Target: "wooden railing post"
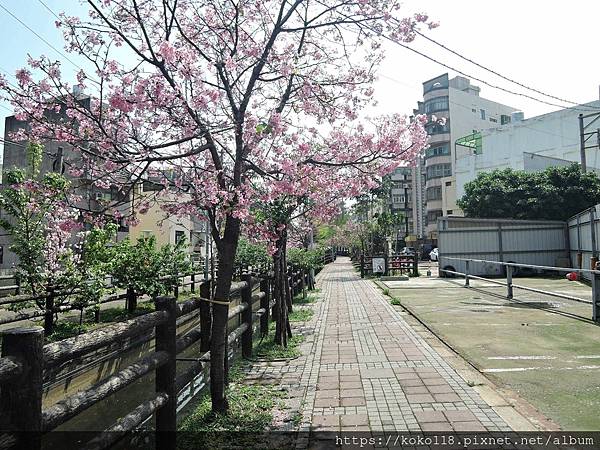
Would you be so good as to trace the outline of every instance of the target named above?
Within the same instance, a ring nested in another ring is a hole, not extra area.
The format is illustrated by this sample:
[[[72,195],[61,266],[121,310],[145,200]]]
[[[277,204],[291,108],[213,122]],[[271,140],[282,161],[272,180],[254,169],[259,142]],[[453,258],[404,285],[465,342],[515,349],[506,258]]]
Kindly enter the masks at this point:
[[[242,322],[248,324],[248,327],[242,335],[242,356],[249,359],[252,355],[253,326],[252,319],[253,319],[252,302],[252,289],[253,279],[251,275],[245,274],[242,277],[242,281],[244,281],[248,284],[241,290],[241,302],[247,304],[247,308],[241,312]]]
[[[413,276],[416,277],[418,276],[418,258],[416,252],[413,256]]]
[[[200,313],[201,340],[200,351],[204,353],[210,350],[211,331],[212,321],[212,316],[211,303],[205,301],[201,301],[199,309]],[[211,280],[208,280],[201,283],[199,291],[201,298],[207,299],[211,299]]]
[[[191,293],[195,293],[195,273],[192,273],[191,276],[191,282],[190,287]]]
[[[176,282],[173,289],[173,294],[175,298],[175,299],[179,298],[179,277],[177,277]]]
[[[46,336],[51,335],[53,331],[54,317],[54,313],[55,293],[53,288],[49,288],[45,301],[44,326],[44,331]]]
[[[2,333],[2,357],[14,357],[22,366],[22,372],[20,376],[5,383],[0,390],[0,410],[10,422],[10,427],[17,432],[18,445],[14,448],[30,449],[35,450],[41,448],[43,373],[43,350],[44,330],[40,327],[28,327],[11,329]]]
[[[127,289],[126,298],[126,304],[128,313],[130,314],[134,313],[137,307],[137,297],[133,287],[129,286]]]
[[[262,336],[266,336],[269,330],[270,300],[270,283],[268,277],[266,277],[261,280],[260,285],[260,290],[266,294],[261,298],[260,308],[265,309],[265,313],[261,316],[260,321],[260,328]]]
[[[168,361],[162,366],[156,369],[156,393],[161,392],[168,395],[168,402],[156,412],[156,450],[176,450],[176,421],[177,400],[176,377],[176,330],[177,308],[176,299],[171,297],[160,297],[155,300],[155,306],[157,311],[166,311],[170,314],[168,320],[160,325],[156,326],[155,341],[155,347],[156,351],[163,351],[169,354]]]
[[[303,299],[306,299],[307,295],[306,290],[306,272],[304,268],[302,268],[300,274],[301,280],[301,285],[302,295]]]

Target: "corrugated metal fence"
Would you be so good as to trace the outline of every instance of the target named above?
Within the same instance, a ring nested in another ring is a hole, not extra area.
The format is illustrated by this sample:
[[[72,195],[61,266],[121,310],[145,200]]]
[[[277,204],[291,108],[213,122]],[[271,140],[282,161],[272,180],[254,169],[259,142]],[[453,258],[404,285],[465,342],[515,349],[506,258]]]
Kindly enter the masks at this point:
[[[572,264],[577,268],[592,269],[592,258],[598,258],[598,238],[600,231],[600,205],[597,205],[572,217],[568,222],[568,226],[570,245],[570,253]],[[589,275],[584,273],[583,276],[589,279]]]
[[[486,219],[455,217],[450,216],[438,219],[438,236],[440,267],[451,266],[459,272],[465,272],[465,262],[458,260],[444,260],[448,257],[539,265],[569,267],[568,250],[569,245],[566,223],[559,221],[544,221],[501,219]],[[492,263],[474,262],[470,270],[473,275],[503,275],[504,266]]]

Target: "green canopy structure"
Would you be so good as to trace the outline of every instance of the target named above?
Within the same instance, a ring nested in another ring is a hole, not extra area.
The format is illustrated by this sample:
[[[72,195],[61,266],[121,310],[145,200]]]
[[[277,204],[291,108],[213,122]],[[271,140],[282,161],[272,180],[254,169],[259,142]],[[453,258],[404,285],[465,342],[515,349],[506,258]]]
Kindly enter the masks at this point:
[[[457,145],[473,149],[473,153],[477,155],[482,154],[482,137],[481,132],[474,131],[476,132],[460,138],[455,141],[455,145]]]

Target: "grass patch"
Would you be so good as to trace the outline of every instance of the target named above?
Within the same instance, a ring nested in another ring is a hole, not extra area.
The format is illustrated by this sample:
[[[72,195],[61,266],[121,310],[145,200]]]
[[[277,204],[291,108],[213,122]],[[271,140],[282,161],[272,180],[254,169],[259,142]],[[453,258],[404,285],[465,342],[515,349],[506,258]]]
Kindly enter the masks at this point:
[[[79,316],[71,316],[63,318],[53,324],[53,332],[45,337],[45,342],[55,342],[80,335],[87,332],[92,331],[105,325],[130,319],[151,312],[155,310],[153,302],[140,303],[133,314],[128,314],[125,308],[118,307],[105,309],[100,311],[100,322],[95,324],[94,317],[94,312],[91,310],[86,311],[83,322],[79,325]],[[35,325],[44,326],[44,321],[37,321]]]
[[[273,422],[273,411],[285,407],[283,399],[288,395],[275,385],[243,384],[245,373],[243,369],[249,362],[239,359],[232,366],[229,373],[230,382],[226,390],[229,406],[228,414],[213,414],[211,410],[211,400],[208,392],[203,396],[195,410],[182,421],[178,428],[179,432],[177,446],[178,450],[194,450],[202,448],[262,449],[271,448],[288,448],[284,446],[268,446],[272,439],[267,440],[265,434]],[[270,322],[270,334],[254,346],[254,354],[262,359],[273,360],[294,358],[301,354],[298,348],[299,344],[305,340],[303,335],[295,335],[288,340],[288,347],[284,348],[274,343],[273,338],[275,323]],[[298,412],[292,416],[292,422],[297,426],[301,423],[302,415]]]
[[[288,317],[290,322],[305,322],[311,320],[314,314],[314,310],[307,308],[300,309],[296,309],[289,313]]]
[[[304,340],[304,336],[300,334],[295,334],[290,338],[288,338],[288,346],[285,348],[274,342],[272,336],[268,336],[261,342],[257,346],[255,350],[255,355],[259,358],[263,360],[271,361],[296,358],[301,355],[301,353],[298,347]]]
[[[310,293],[304,298],[301,293],[295,297],[293,301],[293,304],[310,304],[315,303],[318,299],[318,295],[315,293]]]
[[[267,430],[273,421],[273,409],[283,407],[282,399],[287,394],[275,386],[267,385],[242,385],[243,373],[240,368],[242,363],[236,363],[230,373],[230,382],[226,392],[229,403],[229,410],[227,414],[212,414],[210,395],[205,395],[195,410],[180,423],[177,449],[183,450],[205,448],[264,448],[265,440],[261,434]],[[223,431],[243,432],[231,434]]]
[[[55,323],[53,328],[53,332],[49,335],[44,337],[46,342],[55,342],[72,337],[73,337],[91,330],[95,324],[91,324],[83,322],[80,326],[78,320],[77,322],[66,320],[62,320],[62,321]],[[43,327],[43,322],[40,322],[39,325]]]
[[[395,306],[397,306],[401,305],[401,301],[400,298],[394,297],[392,297],[390,301],[391,304]]]
[[[383,295],[388,296],[390,295],[390,291],[389,288],[384,288],[382,289]]]
[[[100,310],[100,323],[108,323],[124,321],[145,314],[156,311],[155,310],[154,302],[148,301],[149,302],[138,303],[134,312],[130,315],[124,307],[114,307]],[[93,311],[88,311],[86,318],[86,321],[93,321],[94,315]]]

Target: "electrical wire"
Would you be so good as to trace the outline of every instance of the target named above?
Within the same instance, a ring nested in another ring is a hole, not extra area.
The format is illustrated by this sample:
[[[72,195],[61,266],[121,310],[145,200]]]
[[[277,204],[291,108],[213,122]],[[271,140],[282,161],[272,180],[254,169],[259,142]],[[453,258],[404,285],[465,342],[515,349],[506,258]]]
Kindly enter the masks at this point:
[[[529,86],[503,75],[498,72],[483,65],[471,59],[424,34],[418,30],[414,30],[415,33],[436,45],[466,61],[501,78],[518,86],[549,98],[574,105],[578,105],[581,103],[558,97]]]
[[[0,139],[0,143],[13,145],[16,146],[24,148],[28,147],[27,146],[20,143],[9,140],[8,140],[1,138]]]
[[[38,0],[39,3],[49,12],[55,17],[59,20],[61,20],[59,16],[42,0]]]
[[[523,124],[519,122],[513,124],[519,124],[525,128],[529,129],[536,132],[562,138],[563,138],[564,140],[565,136],[555,133],[547,131],[534,128]],[[380,76],[389,80],[396,83],[403,85],[407,85],[406,83],[384,74],[380,74]],[[462,107],[469,110],[472,110],[472,107],[455,102],[449,100],[449,103],[458,106]],[[504,129],[500,126],[500,127],[492,127],[482,130],[482,132],[490,131],[492,129],[496,129],[496,128],[500,130]],[[569,141],[567,145],[578,145],[578,142],[574,141]],[[573,109],[571,108],[564,108],[567,109]]]
[[[574,107],[566,107],[562,105],[543,100],[524,93],[516,92],[488,82],[480,78],[471,75],[453,67],[434,58],[411,47],[398,42],[390,38],[383,36],[392,42],[421,56],[433,62],[457,73],[493,88],[510,94],[523,97],[544,104],[564,109],[568,108],[571,109],[588,112],[597,108],[589,109],[585,109]]]
[[[40,40],[46,44],[49,47],[55,51],[55,52],[63,57],[75,67],[83,70],[82,68],[67,57],[64,53],[59,50],[40,35],[30,27],[2,4],[0,4],[0,8],[3,10],[17,21],[24,27],[36,36]]]
[[[4,10],[8,14],[19,23],[33,34],[40,40],[75,67],[85,72],[83,68],[74,62],[67,56],[34,30],[30,27],[17,16],[7,8],[4,5],[0,4],[0,9]],[[91,78],[87,78],[92,81],[97,83],[99,82]]]

